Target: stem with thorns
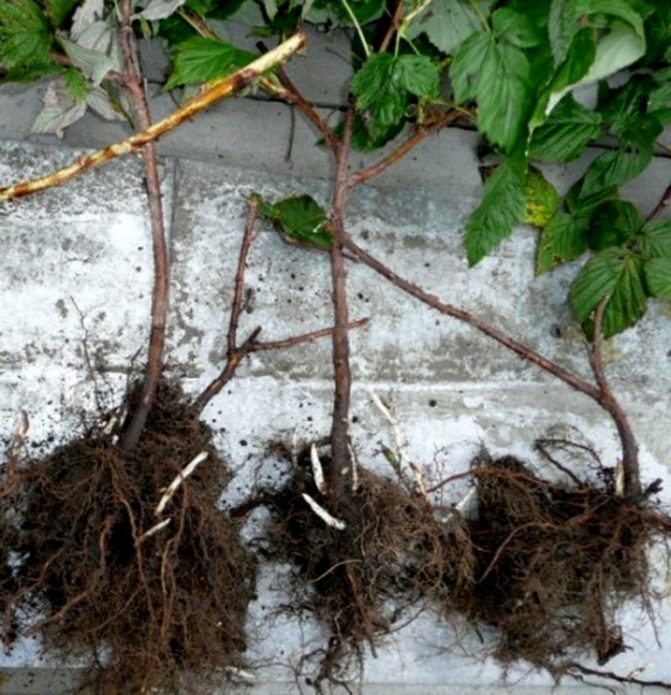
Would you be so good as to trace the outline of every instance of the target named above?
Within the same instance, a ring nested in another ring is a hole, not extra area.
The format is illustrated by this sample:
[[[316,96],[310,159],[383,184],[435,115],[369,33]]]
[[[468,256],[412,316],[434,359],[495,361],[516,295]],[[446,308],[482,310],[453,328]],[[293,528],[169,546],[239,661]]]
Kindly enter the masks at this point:
[[[351,385],[351,373],[349,360],[348,309],[346,286],[346,272],[343,248],[346,235],[344,225],[344,213],[348,190],[347,166],[350,152],[354,110],[351,104],[346,115],[342,140],[337,150],[336,165],[336,176],[332,202],[330,225],[333,236],[333,241],[330,255],[334,313],[333,356],[335,387],[331,434],[331,443],[332,465],[329,472],[328,488],[336,505],[346,486],[346,479],[352,476],[352,462],[349,443],[349,416]]]
[[[194,402],[195,412],[201,412],[213,397],[217,395],[232,378],[243,359],[251,353],[292,347],[334,334],[334,328],[325,328],[280,340],[262,342],[257,340],[262,328],[258,325],[242,344],[238,345],[238,331],[239,319],[243,309],[244,277],[249,253],[255,234],[255,228],[260,203],[256,197],[251,197],[249,211],[245,225],[239,256],[234,288],[234,295],[231,308],[227,336],[227,354],[225,368],[201,393]],[[369,320],[365,318],[347,324],[346,330],[364,327]]]
[[[220,99],[228,97],[260,77],[264,72],[275,68],[306,45],[306,36],[301,30],[291,37],[244,68],[227,77],[212,83],[200,94],[162,120],[118,143],[107,146],[91,154],[83,156],[71,165],[49,175],[0,189],[0,202],[18,199],[63,183],[121,155],[137,151],[149,142],[153,142],[191,118]]]
[[[161,374],[165,340],[169,279],[169,263],[166,243],[160,181],[158,173],[154,141],[141,146],[145,169],[146,186],[150,215],[154,268],[154,286],[152,295],[151,328],[145,377],[140,400],[128,426],[120,440],[121,449],[128,450],[133,449],[139,440],[152,404]],[[125,68],[125,85],[132,99],[139,128],[144,131],[151,127],[151,119],[142,76],[134,54],[131,22],[132,0],[124,0],[122,7],[121,28],[121,44]]]
[[[625,496],[629,502],[635,502],[640,499],[641,491],[637,444],[625,413],[613,395],[603,373],[601,358],[601,324],[603,316],[603,303],[597,311],[595,322],[595,344],[590,349],[590,356],[597,386],[577,374],[561,366],[476,316],[453,305],[447,303],[397,274],[380,261],[359,247],[349,236],[345,235],[342,243],[345,248],[360,261],[385,278],[398,288],[409,294],[431,308],[468,324],[495,340],[524,359],[534,364],[574,389],[588,396],[608,412],[617,429],[622,449],[625,475]]]
[[[386,156],[378,162],[352,175],[347,184],[349,188],[353,188],[378,175],[388,168],[395,164],[430,135],[434,133],[463,116],[463,113],[455,109],[451,109],[443,114],[441,118],[433,125],[426,127],[420,127],[414,134]]]

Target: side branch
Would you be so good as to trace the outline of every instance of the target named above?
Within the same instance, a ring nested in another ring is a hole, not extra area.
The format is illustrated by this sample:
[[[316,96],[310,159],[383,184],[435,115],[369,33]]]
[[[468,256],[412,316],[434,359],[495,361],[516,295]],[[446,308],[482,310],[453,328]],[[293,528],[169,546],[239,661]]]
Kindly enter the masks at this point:
[[[89,155],[85,155],[69,166],[59,171],[31,181],[24,182],[0,189],[0,202],[17,199],[63,183],[93,168],[122,155],[138,150],[148,143],[155,141],[194,116],[220,99],[230,96],[252,82],[266,71],[274,69],[306,45],[306,36],[301,30],[286,41],[240,70],[227,77],[213,83],[200,94],[162,120],[142,131],[116,144],[105,147]]]
[[[277,91],[272,92],[288,103],[294,105],[299,109],[306,119],[316,127],[323,136],[325,142],[330,149],[335,153],[340,143],[338,138],[322,117],[318,113],[312,104],[305,99],[297,88],[290,79],[284,69],[281,67],[276,70],[277,76],[285,91],[281,92]],[[262,86],[267,87],[263,83]]]
[[[255,352],[289,348],[334,334],[334,328],[324,328],[284,339],[264,342],[257,340],[262,330],[260,326],[256,327],[242,344],[238,345],[238,325],[243,306],[244,280],[248,256],[255,234],[255,227],[260,203],[256,197],[251,197],[249,211],[246,221],[239,255],[227,336],[227,354],[225,368],[203,391],[194,402],[194,407],[197,412],[201,412],[213,397],[217,395],[233,377],[238,367],[247,355]],[[347,324],[347,330],[363,327],[369,320],[365,318]]]
[[[463,114],[455,109],[452,109],[443,114],[442,118],[434,124],[430,126],[418,129],[414,134],[393,151],[378,162],[350,176],[348,183],[348,188],[353,188],[378,175],[388,168],[395,164],[430,135],[452,123],[459,118]]]
[[[564,368],[522,343],[512,338],[473,314],[440,300],[437,296],[427,292],[418,286],[395,273],[381,262],[362,249],[348,236],[343,244],[357,259],[388,280],[395,286],[414,297],[431,308],[451,317],[467,323],[482,333],[490,337],[530,362],[601,404],[601,390],[582,377]]]

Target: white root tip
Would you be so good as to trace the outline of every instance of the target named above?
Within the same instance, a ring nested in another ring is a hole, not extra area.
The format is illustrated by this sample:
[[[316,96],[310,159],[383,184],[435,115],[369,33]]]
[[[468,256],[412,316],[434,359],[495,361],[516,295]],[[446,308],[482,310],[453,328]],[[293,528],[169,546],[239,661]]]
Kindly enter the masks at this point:
[[[310,456],[313,479],[318,491],[323,495],[325,494],[327,489],[321,463],[318,456],[316,445],[313,443],[310,450]]]
[[[250,672],[236,667],[230,666],[225,666],[223,670],[231,676],[247,683],[251,684],[255,682],[255,676]]]
[[[154,535],[171,523],[172,519],[170,517],[163,520],[152,527],[138,538],[136,544],[138,544],[142,542],[148,538]]]
[[[351,461],[351,467],[352,481],[351,488],[354,493],[357,490],[359,485],[358,468],[358,462],[354,452],[351,446],[349,446],[349,449]]]
[[[618,461],[615,472],[615,495],[620,498],[622,498],[625,496],[624,483],[625,476],[624,465],[622,461]]]
[[[346,528],[346,523],[343,521],[338,519],[333,516],[313,499],[310,495],[303,493],[302,496],[314,513],[326,523],[330,527],[341,531]]]
[[[25,410],[21,410],[21,421],[18,429],[10,447],[9,452],[10,459],[17,458],[20,450],[27,436],[30,426],[30,422],[28,414]]]
[[[177,475],[166,489],[155,510],[155,515],[159,517],[172,498],[179,487],[195,470],[200,464],[208,458],[208,452],[201,452],[180,472]]]

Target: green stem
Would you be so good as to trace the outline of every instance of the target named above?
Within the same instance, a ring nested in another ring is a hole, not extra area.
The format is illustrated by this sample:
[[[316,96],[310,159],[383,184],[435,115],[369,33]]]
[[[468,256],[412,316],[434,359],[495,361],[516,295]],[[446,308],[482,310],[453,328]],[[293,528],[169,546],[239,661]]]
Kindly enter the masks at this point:
[[[365,38],[362,28],[355,15],[347,0],[341,0],[350,18],[353,23],[358,35],[366,56],[366,58],[370,57],[370,49]]]

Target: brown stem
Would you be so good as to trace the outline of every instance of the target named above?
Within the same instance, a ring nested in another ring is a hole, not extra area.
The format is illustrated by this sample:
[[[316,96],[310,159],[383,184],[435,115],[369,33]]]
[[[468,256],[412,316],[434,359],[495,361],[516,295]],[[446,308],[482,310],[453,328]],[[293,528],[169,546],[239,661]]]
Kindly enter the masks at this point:
[[[351,373],[349,360],[348,311],[346,284],[346,272],[343,248],[346,235],[344,227],[344,213],[348,190],[347,170],[350,151],[354,110],[351,104],[346,114],[342,140],[337,151],[337,164],[330,225],[333,236],[333,242],[330,254],[334,313],[333,355],[335,391],[332,419],[331,440],[332,465],[329,470],[328,488],[333,500],[336,505],[344,490],[346,480],[351,479],[352,467],[349,438],[349,417],[351,386]]]
[[[65,182],[121,155],[136,151],[149,142],[153,142],[191,118],[220,99],[230,96],[240,89],[250,84],[264,72],[274,68],[305,46],[306,38],[304,32],[300,31],[271,51],[257,59],[244,68],[214,83],[197,96],[162,120],[118,143],[107,146],[98,151],[80,158],[68,167],[39,178],[0,189],[0,202],[21,198]]]
[[[484,321],[478,317],[453,305],[443,302],[435,295],[428,293],[415,284],[399,276],[381,262],[359,247],[350,237],[346,237],[344,245],[357,259],[387,279],[395,286],[404,291],[435,310],[469,324],[481,332],[487,335],[525,359],[535,364],[547,372],[563,381],[570,386],[600,403],[601,392],[598,388],[580,376],[564,368]]]
[[[255,236],[255,227],[258,215],[259,203],[258,198],[252,197],[250,203],[239,254],[234,289],[234,294],[230,314],[227,336],[227,357],[224,369],[203,391],[194,401],[194,409],[200,413],[214,396],[218,394],[233,377],[238,367],[245,357],[254,352],[293,347],[323,337],[333,334],[335,329],[331,328],[320,329],[281,340],[261,342],[258,338],[262,327],[256,327],[242,344],[238,345],[238,329],[239,319],[242,312],[246,268],[248,255]],[[365,318],[347,324],[346,330],[363,327],[369,320]]]
[[[378,162],[354,174],[349,178],[348,187],[353,188],[378,175],[391,166],[395,164],[403,157],[430,135],[434,133],[458,119],[462,114],[456,110],[449,110],[436,123],[430,126],[419,128],[412,136],[393,151]]]
[[[671,202],[671,183],[665,190],[656,206],[646,219],[647,222],[651,220],[660,214],[668,207]]]
[[[145,170],[146,186],[150,215],[154,266],[154,284],[152,296],[151,329],[145,377],[140,400],[127,428],[120,439],[120,447],[129,451],[138,443],[154,398],[161,374],[164,349],[168,297],[169,275],[168,253],[166,244],[160,184],[154,142],[147,142],[142,148]],[[124,0],[122,7],[121,32],[121,43],[126,75],[125,84],[133,101],[137,122],[141,130],[146,130],[152,125],[143,80],[133,54],[131,19],[132,0]]]
[[[398,30],[403,14],[405,0],[398,0],[390,25],[380,45],[379,53],[384,53],[387,49],[394,35]]]
[[[600,404],[611,416],[619,434],[622,450],[622,464],[624,475],[624,497],[631,502],[636,502],[641,496],[640,468],[638,454],[638,446],[627,417],[624,411],[614,395],[605,374],[602,355],[603,341],[603,317],[608,300],[602,300],[595,310],[594,323],[594,338],[589,350],[590,364],[601,395]]]
[[[281,84],[285,88],[286,92],[280,95],[287,102],[296,106],[310,123],[311,123],[321,132],[328,147],[335,153],[339,145],[339,141],[333,130],[328,126],[326,122],[318,113],[312,104],[305,99],[290,79],[284,69],[280,67],[276,71],[277,76]]]

